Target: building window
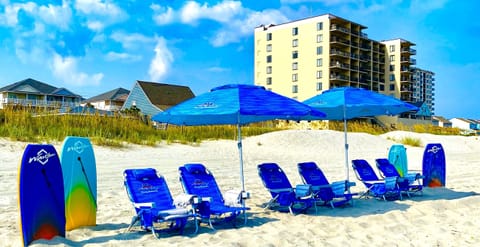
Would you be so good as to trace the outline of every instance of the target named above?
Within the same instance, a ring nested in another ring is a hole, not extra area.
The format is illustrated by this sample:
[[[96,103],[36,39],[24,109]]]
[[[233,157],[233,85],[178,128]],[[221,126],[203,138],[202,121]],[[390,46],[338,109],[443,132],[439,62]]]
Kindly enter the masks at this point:
[[[322,58],[318,58],[317,61],[317,67],[319,67],[323,66],[323,59]]]
[[[272,40],[272,33],[267,33],[266,38],[267,42],[268,41]]]
[[[394,71],[394,67],[395,69],[394,65],[389,65],[389,71]]]
[[[384,85],[382,84],[379,85],[380,91],[384,91],[385,89]]]
[[[297,62],[293,62],[292,65],[292,70],[297,70],[298,68],[298,63]]]
[[[294,39],[293,41],[292,39],[292,45],[293,47],[297,47],[298,45],[298,39]]]
[[[391,81],[395,81],[395,75],[394,74],[390,74],[389,79]]]
[[[267,52],[271,52],[272,50],[272,44],[267,44],[266,49]]]
[[[319,79],[323,77],[323,73],[322,70],[320,70],[316,72],[316,78]]]
[[[293,36],[298,35],[298,27],[294,27],[293,29],[292,27],[292,34]]]
[[[298,85],[293,85],[292,88],[292,93],[298,93]]]
[[[294,59],[298,58],[298,51],[293,51],[292,54],[292,58]]]
[[[321,55],[323,52],[323,47],[322,46],[318,46],[317,49],[317,55]]]
[[[292,74],[292,81],[294,82],[298,81],[298,74]]]
[[[266,71],[267,74],[271,74],[272,72],[272,66],[267,66]]]
[[[318,34],[317,37],[317,43],[321,43],[323,40],[323,35],[322,34]]]
[[[390,91],[394,91],[395,89],[395,84],[390,84],[389,87]]]
[[[322,89],[322,83],[321,82],[317,82],[316,86],[316,90],[319,91],[323,90]]]
[[[323,23],[322,22],[318,22],[317,25],[317,31],[323,30]]]
[[[390,55],[390,62],[391,62],[395,61],[395,55]]]
[[[272,83],[272,78],[271,77],[267,77],[266,79],[266,83],[267,85],[271,85]]]
[[[269,55],[266,57],[267,63],[271,63],[272,61],[272,55]]]
[[[390,52],[395,52],[395,45],[390,45],[389,48]]]

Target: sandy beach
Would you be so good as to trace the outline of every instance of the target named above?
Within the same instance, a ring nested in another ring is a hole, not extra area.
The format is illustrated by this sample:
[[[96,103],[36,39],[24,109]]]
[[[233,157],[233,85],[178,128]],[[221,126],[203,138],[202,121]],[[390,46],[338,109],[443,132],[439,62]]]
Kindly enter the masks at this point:
[[[446,188],[425,188],[423,195],[396,201],[381,201],[374,199],[354,199],[354,205],[342,208],[319,207],[316,213],[313,209],[307,214],[293,215],[263,209],[261,205],[272,198],[263,186],[256,169],[258,164],[265,162],[276,162],[285,170],[292,184],[301,183],[296,166],[297,162],[316,161],[330,181],[345,179],[344,132],[321,130],[285,130],[243,139],[245,179],[246,188],[252,196],[246,203],[250,208],[247,225],[236,228],[226,224],[214,232],[203,224],[197,234],[192,234],[192,227],[187,227],[184,235],[173,235],[155,239],[152,234],[139,231],[125,232],[135,212],[125,192],[122,174],[125,169],[151,167],[157,169],[166,179],[173,195],[181,194],[182,189],[178,179],[178,167],[186,163],[197,162],[202,163],[213,172],[222,191],[240,188],[239,159],[236,140],[205,141],[198,145],[163,144],[153,147],[131,145],[125,148],[94,147],[97,164],[98,182],[98,201],[97,226],[68,231],[65,238],[56,237],[52,240],[37,240],[31,246],[254,246],[476,246],[480,241],[480,137],[444,136],[397,131],[378,136],[361,133],[348,133],[350,159],[365,159],[373,165],[376,158],[387,158],[389,147],[404,136],[421,139],[422,147],[406,147],[410,170],[420,170],[424,148],[427,143],[441,143],[445,149],[447,162]],[[19,223],[17,170],[26,143],[15,142],[0,138],[0,202],[2,223],[0,227],[1,246],[21,246]],[[357,185],[351,189],[356,192],[364,191],[365,187],[355,176],[349,164],[350,178]],[[55,147],[60,150],[61,143],[54,143]]]

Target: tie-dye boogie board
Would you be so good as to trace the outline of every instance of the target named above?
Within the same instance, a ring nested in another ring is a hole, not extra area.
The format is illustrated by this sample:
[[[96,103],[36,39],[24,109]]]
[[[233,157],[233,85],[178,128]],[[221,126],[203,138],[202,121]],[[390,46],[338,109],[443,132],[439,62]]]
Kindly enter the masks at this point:
[[[19,195],[20,223],[23,245],[28,246],[32,241],[40,239],[51,239],[56,236],[65,237],[65,215],[64,188],[62,172],[59,157],[53,145],[45,144],[28,144],[25,149],[20,163],[18,179],[19,187]]]
[[[96,163],[93,148],[88,138],[69,136],[64,139],[61,154],[61,162],[64,181],[65,195],[66,230],[71,230],[85,226],[96,226],[97,200],[97,186]]]

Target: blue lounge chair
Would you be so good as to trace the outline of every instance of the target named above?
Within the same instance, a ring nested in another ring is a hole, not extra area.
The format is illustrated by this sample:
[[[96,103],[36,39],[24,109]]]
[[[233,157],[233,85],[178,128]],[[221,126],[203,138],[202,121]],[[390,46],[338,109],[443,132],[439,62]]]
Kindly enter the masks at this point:
[[[232,222],[235,226],[235,221],[236,217],[242,214],[244,215],[244,224],[246,224],[247,218],[246,211],[250,209],[245,206],[245,201],[248,197],[245,192],[231,190],[226,192],[224,197],[212,173],[202,164],[186,164],[183,166],[179,167],[180,181],[185,193],[198,196],[202,201],[198,208],[198,212],[201,216],[201,220],[206,220],[211,228],[214,229],[213,224],[220,223],[227,221]]]
[[[315,205],[315,201],[313,198],[313,194],[309,185],[297,185],[294,189],[292,186],[283,170],[275,163],[265,163],[257,165],[258,173],[264,185],[273,198],[266,204],[265,208],[276,209],[280,211],[287,211],[294,214],[305,212],[310,208]]]
[[[380,173],[384,177],[397,177],[397,184],[400,190],[406,193],[408,197],[415,193],[419,192],[421,194],[423,190],[423,185],[422,187],[420,180],[424,177],[419,173],[407,173],[407,176],[401,177],[399,173],[393,164],[391,164],[389,160],[385,158],[380,158],[375,160],[376,161],[376,165]]]
[[[157,227],[158,223],[169,223],[167,230],[178,230],[182,233],[185,226],[190,219],[194,221],[195,229],[195,234],[198,228],[193,201],[194,197],[189,197],[191,203],[182,207],[175,207],[174,200],[170,192],[164,177],[158,175],[156,170],[152,168],[145,168],[143,169],[128,169],[124,171],[124,184],[127,194],[135,209],[136,213],[131,223],[126,231],[130,231],[133,226],[139,223],[142,229],[152,232],[155,237],[159,238],[162,229]]]
[[[348,204],[356,194],[350,193],[350,187],[355,185],[355,183],[344,180],[330,183],[322,171],[315,162],[303,162],[297,164],[299,173],[302,180],[305,184],[311,185],[312,190],[314,194],[314,199],[324,202],[324,205],[328,205],[334,208],[343,205]]]
[[[368,190],[359,197],[364,197],[372,196],[379,199],[388,200],[394,200],[400,198],[401,200],[401,194],[396,182],[397,177],[387,177],[383,180],[378,177],[370,164],[366,160],[362,159],[352,160],[352,165],[354,170],[357,177],[366,187]]]

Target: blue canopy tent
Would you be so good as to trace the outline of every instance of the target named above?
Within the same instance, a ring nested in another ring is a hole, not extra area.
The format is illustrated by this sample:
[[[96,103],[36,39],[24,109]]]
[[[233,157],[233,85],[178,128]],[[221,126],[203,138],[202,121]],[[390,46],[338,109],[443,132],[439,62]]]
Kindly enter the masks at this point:
[[[351,119],[361,117],[367,117],[383,115],[396,115],[404,112],[413,111],[417,111],[418,107],[402,101],[390,96],[385,95],[361,88],[344,87],[327,90],[318,95],[304,101],[304,103],[327,114],[326,120],[343,120],[344,124],[345,154],[346,176],[349,179],[347,128],[347,119]]]
[[[162,112],[152,117],[153,121],[178,125],[194,126],[203,125],[237,125],[238,133],[238,145],[240,164],[240,175],[242,191],[245,191],[243,171],[243,160],[242,147],[241,126],[251,123],[277,119],[296,120],[319,120],[325,118],[325,114],[293,99],[271,92],[260,86],[237,84],[230,84],[214,88],[209,92],[200,95],[181,103]]]

